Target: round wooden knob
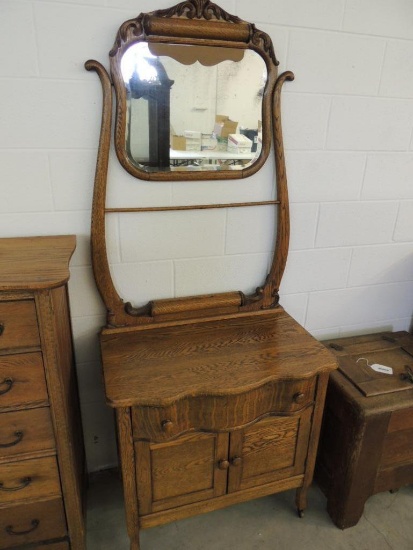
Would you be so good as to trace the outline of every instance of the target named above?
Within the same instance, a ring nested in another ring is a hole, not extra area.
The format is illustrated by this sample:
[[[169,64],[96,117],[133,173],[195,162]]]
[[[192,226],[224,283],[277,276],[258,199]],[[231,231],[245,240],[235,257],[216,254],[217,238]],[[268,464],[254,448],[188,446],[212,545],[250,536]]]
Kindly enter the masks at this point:
[[[305,399],[305,394],[300,392],[296,392],[293,397],[293,401],[298,404],[302,403]]]
[[[170,434],[172,431],[174,425],[172,421],[170,420],[163,420],[161,424],[162,429],[165,433]]]
[[[242,462],[242,458],[238,456],[236,456],[232,458],[231,462],[232,466],[240,466]]]
[[[228,460],[220,460],[218,464],[219,469],[222,470],[227,470],[229,468],[230,464]]]

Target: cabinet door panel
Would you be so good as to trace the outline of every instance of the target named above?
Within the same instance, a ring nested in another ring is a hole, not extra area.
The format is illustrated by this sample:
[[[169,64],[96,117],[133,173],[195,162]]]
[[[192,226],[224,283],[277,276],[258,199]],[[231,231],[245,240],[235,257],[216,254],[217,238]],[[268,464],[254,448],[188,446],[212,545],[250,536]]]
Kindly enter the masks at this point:
[[[230,443],[230,464],[228,490],[230,492],[245,489],[303,473],[309,438],[312,407],[301,414],[289,417],[279,417],[271,416],[261,420],[249,427],[231,434]]]
[[[227,469],[219,469],[219,461],[228,459],[228,434],[195,433],[167,443],[155,443],[139,442],[135,443],[139,508],[142,515],[160,511],[211,498],[225,494],[227,482]]]

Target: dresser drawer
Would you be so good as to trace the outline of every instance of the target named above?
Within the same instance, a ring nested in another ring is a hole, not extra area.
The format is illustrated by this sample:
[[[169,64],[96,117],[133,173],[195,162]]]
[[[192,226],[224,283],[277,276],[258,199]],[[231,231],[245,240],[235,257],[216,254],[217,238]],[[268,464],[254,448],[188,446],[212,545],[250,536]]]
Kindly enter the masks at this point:
[[[191,430],[220,431],[229,431],[249,424],[266,414],[273,413],[287,414],[297,412],[305,408],[313,402],[316,382],[316,377],[305,380],[279,381],[269,383],[260,388],[236,395],[218,396],[198,396],[186,398],[166,407],[133,407],[132,416],[134,439],[141,439],[153,441],[164,441]]]
[[[25,460],[0,464],[0,504],[9,503],[20,501],[25,499],[44,498],[60,495],[60,483],[57,465],[55,456],[46,458]]]
[[[26,504],[13,505],[0,509],[0,549],[6,549],[26,544],[64,537],[67,532],[62,499],[52,499],[43,501]],[[59,547],[59,544],[67,544],[65,543],[56,543],[56,549],[65,549],[70,547],[66,546]],[[45,546],[48,550],[55,546]]]
[[[42,355],[39,351],[35,353],[25,353],[14,355],[0,355],[0,410],[8,408],[14,408],[25,405],[32,404],[46,404],[48,400],[45,376],[43,365]]]
[[[22,301],[12,301],[0,302],[0,351],[36,347],[40,347],[40,340],[35,305],[34,300],[24,300]]]
[[[22,454],[27,453],[33,453],[41,451],[54,450],[55,444],[52,422],[49,408],[46,407],[37,409],[8,412],[0,414],[0,459]]]

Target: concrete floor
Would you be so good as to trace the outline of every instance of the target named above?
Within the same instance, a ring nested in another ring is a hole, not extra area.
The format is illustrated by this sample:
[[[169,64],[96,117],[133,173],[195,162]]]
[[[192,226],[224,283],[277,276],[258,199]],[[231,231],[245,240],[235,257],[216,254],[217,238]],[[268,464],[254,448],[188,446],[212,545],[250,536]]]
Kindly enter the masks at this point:
[[[366,504],[364,514],[357,526],[343,531],[334,526],[326,511],[326,498],[315,485],[309,492],[309,506],[303,519],[299,519],[294,509],[294,491],[289,491],[230,507],[226,509],[194,517],[147,530],[141,531],[141,550],[148,550],[390,550],[413,550],[413,487],[404,488],[394,494],[384,493],[371,497]],[[104,472],[94,476],[90,484],[87,525],[88,529],[87,550],[129,550],[129,543],[126,533],[121,483],[117,475],[112,472]]]

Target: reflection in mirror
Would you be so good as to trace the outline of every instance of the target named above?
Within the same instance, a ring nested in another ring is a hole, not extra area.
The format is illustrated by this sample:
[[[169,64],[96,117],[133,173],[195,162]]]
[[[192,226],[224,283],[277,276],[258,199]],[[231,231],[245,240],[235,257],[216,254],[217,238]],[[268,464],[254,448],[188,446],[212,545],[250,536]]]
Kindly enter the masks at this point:
[[[253,50],[202,46],[163,44],[140,42],[129,47],[122,57],[121,71],[126,90],[127,114],[125,133],[127,155],[134,165],[148,172],[169,171],[190,171],[239,170],[251,165],[259,158],[261,143],[262,99],[267,77],[267,71],[264,59]]]

